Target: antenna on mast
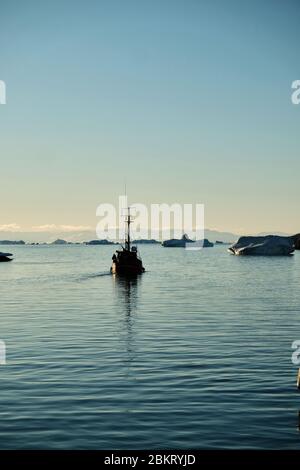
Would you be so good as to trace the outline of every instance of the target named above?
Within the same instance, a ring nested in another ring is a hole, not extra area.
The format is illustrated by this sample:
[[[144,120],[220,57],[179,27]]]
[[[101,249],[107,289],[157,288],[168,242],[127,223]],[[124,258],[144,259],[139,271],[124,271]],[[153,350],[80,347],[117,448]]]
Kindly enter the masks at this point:
[[[132,218],[130,212],[130,206],[128,206],[127,209],[127,214],[125,220],[125,221],[127,224],[127,236],[125,242],[125,246],[128,251],[130,251],[130,225],[132,221]]]

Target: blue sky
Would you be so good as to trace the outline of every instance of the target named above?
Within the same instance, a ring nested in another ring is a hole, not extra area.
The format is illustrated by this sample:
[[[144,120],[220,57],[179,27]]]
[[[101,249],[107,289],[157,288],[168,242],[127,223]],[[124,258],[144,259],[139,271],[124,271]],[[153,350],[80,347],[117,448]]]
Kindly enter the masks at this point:
[[[154,203],[205,203],[206,227],[242,233],[278,230],[289,232],[300,232],[298,203],[299,183],[299,137],[300,107],[291,104],[291,82],[300,78],[299,48],[300,42],[299,14],[300,3],[295,0],[243,1],[200,0],[104,1],[0,1],[0,77],[7,85],[7,105],[0,105],[0,147],[2,179],[0,189],[0,228],[13,223],[25,230],[41,225],[96,226],[95,208],[102,202],[116,202],[126,180],[131,202]]]

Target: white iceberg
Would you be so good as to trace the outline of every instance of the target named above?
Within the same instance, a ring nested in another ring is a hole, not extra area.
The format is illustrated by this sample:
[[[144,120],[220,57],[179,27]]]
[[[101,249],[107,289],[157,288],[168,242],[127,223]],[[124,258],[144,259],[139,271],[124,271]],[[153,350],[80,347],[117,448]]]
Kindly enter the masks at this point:
[[[295,248],[295,241],[294,237],[288,237],[272,235],[268,235],[266,236],[244,236],[239,238],[237,242],[232,245],[228,250],[230,252],[236,255],[279,256],[286,256],[290,255],[294,252]]]

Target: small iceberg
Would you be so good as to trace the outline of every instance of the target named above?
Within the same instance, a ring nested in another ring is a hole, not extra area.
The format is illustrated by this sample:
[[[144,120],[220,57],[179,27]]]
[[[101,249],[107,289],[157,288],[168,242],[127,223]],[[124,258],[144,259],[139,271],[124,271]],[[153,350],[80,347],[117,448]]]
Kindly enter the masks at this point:
[[[300,234],[297,234],[292,237],[294,241],[295,246],[295,250],[300,250]]]
[[[294,237],[290,237],[271,235],[265,236],[243,236],[239,238],[237,242],[232,245],[228,250],[230,252],[236,255],[245,255],[268,256],[286,256],[290,255],[294,252],[295,248],[295,242]]]
[[[172,239],[163,241],[162,244],[163,247],[180,247],[185,248],[187,243],[198,243],[196,244],[202,247],[212,247],[215,245],[212,243],[207,239],[206,239],[196,242],[192,240],[185,234],[184,234],[181,239]]]
[[[10,253],[6,253],[0,252],[0,262],[5,262],[12,261],[12,258],[10,257],[14,256]]]

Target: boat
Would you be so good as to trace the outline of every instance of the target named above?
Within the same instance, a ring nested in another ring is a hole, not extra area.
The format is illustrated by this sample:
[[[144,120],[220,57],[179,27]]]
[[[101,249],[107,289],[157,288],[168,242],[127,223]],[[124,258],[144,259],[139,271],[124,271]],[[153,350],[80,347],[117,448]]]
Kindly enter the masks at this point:
[[[144,268],[136,246],[131,246],[130,233],[130,225],[132,222],[132,217],[130,214],[130,207],[128,207],[125,222],[127,226],[127,232],[125,235],[125,243],[121,250],[116,250],[116,252],[112,258],[112,265],[110,271],[113,274],[125,275],[126,276],[141,274],[145,272],[145,268]]]
[[[6,253],[0,252],[0,262],[5,262],[12,261],[12,258],[10,257],[14,256],[10,253]]]

